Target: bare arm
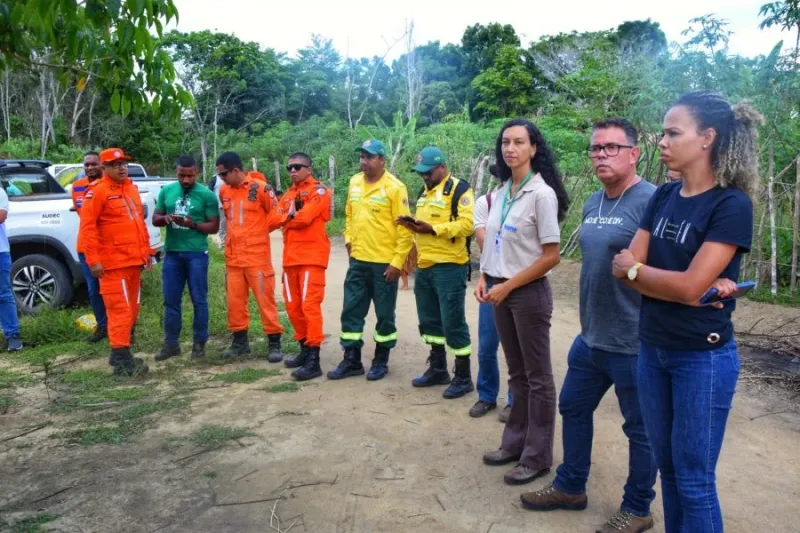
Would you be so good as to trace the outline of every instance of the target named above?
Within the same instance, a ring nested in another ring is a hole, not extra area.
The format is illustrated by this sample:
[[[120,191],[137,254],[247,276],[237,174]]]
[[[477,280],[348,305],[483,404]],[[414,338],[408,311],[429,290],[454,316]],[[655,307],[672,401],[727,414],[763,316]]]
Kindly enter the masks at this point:
[[[479,247],[480,252],[482,253],[484,247],[485,235],[486,231],[484,227],[480,227],[475,229],[475,235],[477,243]]]

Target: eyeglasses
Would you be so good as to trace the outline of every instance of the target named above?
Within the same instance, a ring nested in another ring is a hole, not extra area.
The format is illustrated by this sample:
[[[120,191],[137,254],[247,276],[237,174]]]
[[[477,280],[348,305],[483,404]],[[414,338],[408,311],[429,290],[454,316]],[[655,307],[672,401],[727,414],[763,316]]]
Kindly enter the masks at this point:
[[[621,145],[614,143],[610,143],[605,145],[590,145],[587,151],[590,158],[594,158],[599,156],[601,152],[605,152],[606,156],[613,157],[619,154],[621,148],[632,148],[635,146],[629,145]]]
[[[309,166],[308,165],[300,164],[290,164],[285,168],[290,172],[295,171],[295,172],[299,171],[304,168],[309,168]]]

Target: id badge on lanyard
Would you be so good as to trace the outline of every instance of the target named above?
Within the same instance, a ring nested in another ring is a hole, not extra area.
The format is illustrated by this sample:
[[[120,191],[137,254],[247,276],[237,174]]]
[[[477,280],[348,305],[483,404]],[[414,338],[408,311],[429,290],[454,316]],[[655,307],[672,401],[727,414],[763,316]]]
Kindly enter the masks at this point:
[[[499,256],[501,254],[503,237],[502,236],[501,230],[496,233],[494,241],[494,246],[493,250],[495,255]]]

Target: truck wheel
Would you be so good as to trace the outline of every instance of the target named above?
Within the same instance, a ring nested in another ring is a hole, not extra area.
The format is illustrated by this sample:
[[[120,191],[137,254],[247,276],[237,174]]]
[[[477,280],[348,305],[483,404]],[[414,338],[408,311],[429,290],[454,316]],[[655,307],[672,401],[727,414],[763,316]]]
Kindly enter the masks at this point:
[[[74,290],[72,279],[66,267],[59,261],[49,256],[40,254],[31,254],[19,258],[12,264],[11,275],[12,289],[20,312],[24,314],[33,314],[44,305],[56,308],[63,307],[71,302]]]

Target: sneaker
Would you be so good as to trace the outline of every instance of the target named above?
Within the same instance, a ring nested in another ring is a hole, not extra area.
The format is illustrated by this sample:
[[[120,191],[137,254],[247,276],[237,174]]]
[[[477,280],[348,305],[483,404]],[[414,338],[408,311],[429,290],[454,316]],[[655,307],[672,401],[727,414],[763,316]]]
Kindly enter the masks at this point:
[[[636,516],[624,510],[620,509],[599,529],[595,533],[641,533],[654,527],[654,521],[651,515],[642,517]]]
[[[503,409],[498,415],[498,419],[503,423],[507,423],[511,412],[511,405],[506,405]]]
[[[536,470],[521,464],[519,464],[504,475],[504,482],[509,485],[520,485],[529,483],[549,473],[551,468],[540,469],[542,470]]]
[[[469,415],[474,418],[482,417],[492,410],[496,408],[497,404],[494,402],[485,402],[481,400],[475,403],[469,411]]]
[[[7,339],[7,350],[10,352],[16,352],[22,350],[23,346],[21,340],[18,336],[12,336]]]
[[[588,502],[587,494],[570,494],[557,489],[551,484],[538,491],[523,493],[520,497],[522,505],[525,509],[538,511],[563,510],[572,510],[576,511],[586,509]]]

